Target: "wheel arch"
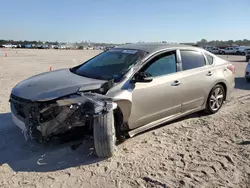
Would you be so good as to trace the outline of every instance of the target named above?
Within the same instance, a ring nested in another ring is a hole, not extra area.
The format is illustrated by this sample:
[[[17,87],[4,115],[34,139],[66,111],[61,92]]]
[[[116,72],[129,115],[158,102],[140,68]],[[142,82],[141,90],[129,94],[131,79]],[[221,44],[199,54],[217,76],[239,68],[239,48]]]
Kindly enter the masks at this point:
[[[122,122],[125,123],[123,122],[128,122],[129,117],[130,117],[132,105],[132,101],[124,99],[120,100],[118,100],[114,101],[117,105],[118,106],[116,110],[115,109],[114,113],[117,118],[119,118],[117,117],[122,118]]]
[[[116,109],[114,111],[114,118],[116,133],[117,138],[120,139],[124,132],[124,131],[128,131],[129,129],[127,125],[128,125],[127,123],[130,116],[131,110],[131,102],[129,101],[123,100],[119,100],[121,101],[116,101],[117,105],[118,105]]]
[[[224,89],[225,92],[224,101],[227,97],[227,86],[225,82],[224,81],[220,81],[216,83],[215,83],[213,87],[217,85],[221,85]],[[213,88],[209,91],[211,92]]]

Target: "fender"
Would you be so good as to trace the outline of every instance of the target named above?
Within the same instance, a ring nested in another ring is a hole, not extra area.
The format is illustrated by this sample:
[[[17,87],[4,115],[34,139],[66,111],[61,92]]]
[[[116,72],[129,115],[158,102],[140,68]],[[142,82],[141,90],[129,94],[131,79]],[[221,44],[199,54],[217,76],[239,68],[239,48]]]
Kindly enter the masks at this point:
[[[117,92],[112,92],[107,94],[107,96],[111,98],[113,102],[115,102],[121,110],[123,115],[123,120],[124,122],[128,122],[129,117],[130,117],[132,105],[132,91],[128,90],[121,90]]]

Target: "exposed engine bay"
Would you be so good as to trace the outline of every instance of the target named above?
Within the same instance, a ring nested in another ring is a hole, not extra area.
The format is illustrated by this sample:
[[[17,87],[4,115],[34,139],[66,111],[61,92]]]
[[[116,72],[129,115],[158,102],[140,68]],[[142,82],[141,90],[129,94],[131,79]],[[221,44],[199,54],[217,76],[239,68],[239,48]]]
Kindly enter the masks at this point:
[[[97,116],[101,116],[108,112],[117,108],[117,104],[107,97],[103,95],[95,93],[87,92],[79,92],[76,94],[71,95],[59,99],[47,102],[35,102],[12,95],[10,96],[11,110],[13,115],[25,124],[25,128],[23,130],[27,138],[31,138],[36,140],[40,142],[45,142],[52,137],[56,135],[62,134],[71,130],[77,127],[84,127],[88,130],[91,130],[93,125],[93,119]]]

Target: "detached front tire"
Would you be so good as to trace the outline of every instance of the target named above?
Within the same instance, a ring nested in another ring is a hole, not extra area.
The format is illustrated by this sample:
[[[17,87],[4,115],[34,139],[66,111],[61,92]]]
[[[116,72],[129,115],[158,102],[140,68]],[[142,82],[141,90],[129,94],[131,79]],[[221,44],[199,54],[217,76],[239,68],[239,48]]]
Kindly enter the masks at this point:
[[[93,127],[94,135],[94,143],[96,154],[99,157],[103,157],[107,158],[112,157],[116,149],[116,142],[115,125],[113,111],[111,111],[106,114],[95,118],[94,121]]]

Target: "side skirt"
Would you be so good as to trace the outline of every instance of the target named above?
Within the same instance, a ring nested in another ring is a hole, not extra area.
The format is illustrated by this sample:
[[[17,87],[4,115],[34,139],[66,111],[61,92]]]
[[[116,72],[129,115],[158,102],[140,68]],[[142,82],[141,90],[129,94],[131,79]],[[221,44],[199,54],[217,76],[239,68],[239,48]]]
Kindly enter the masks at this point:
[[[132,130],[128,132],[129,136],[132,137],[140,133],[155,127],[164,124],[162,123],[166,123],[180,118],[193,113],[200,111],[204,109],[204,106],[200,107],[199,107],[189,111],[187,111],[184,113],[179,113],[175,115],[170,116],[157,120],[153,122],[151,122],[145,125]]]

